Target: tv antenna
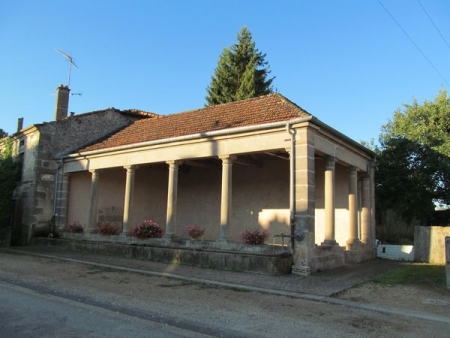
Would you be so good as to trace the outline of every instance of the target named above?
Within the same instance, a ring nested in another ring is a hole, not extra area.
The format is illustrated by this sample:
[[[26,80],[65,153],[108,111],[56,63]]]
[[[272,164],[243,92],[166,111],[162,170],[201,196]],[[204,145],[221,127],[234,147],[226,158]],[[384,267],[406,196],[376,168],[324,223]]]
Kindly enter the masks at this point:
[[[68,87],[70,87],[70,81],[71,75],[72,65],[78,68],[74,61],[73,60],[72,56],[64,52],[58,48],[55,49],[60,53],[68,60],[69,64],[69,68],[68,83]]]

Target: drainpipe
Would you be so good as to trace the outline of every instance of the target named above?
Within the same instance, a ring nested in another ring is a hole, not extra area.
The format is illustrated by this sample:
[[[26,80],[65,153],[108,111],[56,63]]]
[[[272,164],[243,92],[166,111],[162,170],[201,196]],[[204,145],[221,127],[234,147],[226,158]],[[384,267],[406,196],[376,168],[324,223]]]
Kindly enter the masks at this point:
[[[286,123],[286,128],[287,132],[291,135],[291,141],[290,164],[290,189],[289,193],[290,211],[290,219],[291,241],[291,248],[293,252],[295,249],[294,241],[295,227],[295,169],[295,131],[291,127],[292,121]]]
[[[56,212],[57,208],[58,192],[59,184],[60,184],[59,179],[59,172],[63,165],[63,160],[60,160],[56,172],[55,183],[54,200],[53,215],[55,218],[55,222],[56,220],[56,216],[57,216]]]

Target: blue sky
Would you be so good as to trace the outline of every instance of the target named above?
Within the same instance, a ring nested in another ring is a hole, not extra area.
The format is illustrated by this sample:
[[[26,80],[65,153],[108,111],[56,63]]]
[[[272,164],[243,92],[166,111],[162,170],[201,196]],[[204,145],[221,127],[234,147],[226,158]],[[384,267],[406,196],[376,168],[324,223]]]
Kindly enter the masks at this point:
[[[382,126],[393,116],[393,112],[415,97],[420,103],[425,99],[432,100],[441,88],[450,88],[450,48],[440,34],[450,43],[450,1],[444,0],[273,0],[164,0],[159,1],[143,0],[58,0],[0,0],[0,127],[10,134],[16,131],[17,118],[24,117],[24,126],[53,120],[56,86],[68,83],[69,63],[55,48],[70,54],[78,68],[73,68],[70,86],[73,93],[83,93],[71,96],[69,110],[78,114],[113,107],[120,109],[132,108],[163,114],[168,114],[204,107],[206,90],[222,50],[235,42],[237,33],[244,25],[249,28],[258,49],[265,53],[275,79],[274,86],[282,94],[327,124],[357,141],[377,140]],[[389,11],[396,21],[388,14],[381,4]],[[401,25],[407,35],[396,24]]]

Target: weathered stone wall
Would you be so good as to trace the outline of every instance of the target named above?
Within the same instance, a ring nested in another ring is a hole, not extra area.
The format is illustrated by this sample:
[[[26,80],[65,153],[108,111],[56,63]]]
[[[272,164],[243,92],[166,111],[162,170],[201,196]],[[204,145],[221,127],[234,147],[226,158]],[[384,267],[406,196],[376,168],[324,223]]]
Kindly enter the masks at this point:
[[[450,235],[450,227],[432,227],[416,226],[414,229],[414,260],[418,262],[425,262],[435,264],[445,264],[445,237]]]
[[[115,110],[106,110],[90,113],[71,116],[63,120],[46,123],[39,125],[40,132],[45,136],[42,140],[43,149],[54,156],[62,152],[66,152],[77,148],[81,146],[103,137],[114,131],[124,127],[131,121]]]
[[[27,244],[34,232],[47,230],[55,212],[55,194],[58,182],[61,178],[61,174],[58,170],[58,163],[54,158],[59,154],[68,153],[77,148],[102,137],[129,124],[130,120],[125,117],[117,110],[111,109],[103,111],[73,116],[66,119],[37,125],[35,127],[27,128],[21,138],[24,144],[18,150],[24,153],[22,181],[15,195],[15,199],[23,199],[23,214],[20,234],[20,238],[16,244]]]

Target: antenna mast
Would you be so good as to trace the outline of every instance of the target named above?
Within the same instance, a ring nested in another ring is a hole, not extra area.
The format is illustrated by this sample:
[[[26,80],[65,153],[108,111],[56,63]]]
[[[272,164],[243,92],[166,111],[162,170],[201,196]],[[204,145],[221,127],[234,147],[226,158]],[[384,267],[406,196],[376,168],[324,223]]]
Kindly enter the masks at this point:
[[[64,52],[58,48],[55,49],[60,53],[68,60],[69,64],[69,69],[68,82],[68,86],[70,89],[70,83],[71,75],[72,65],[78,68],[74,61],[73,60],[72,56]]]

